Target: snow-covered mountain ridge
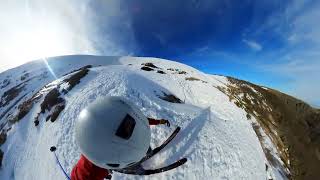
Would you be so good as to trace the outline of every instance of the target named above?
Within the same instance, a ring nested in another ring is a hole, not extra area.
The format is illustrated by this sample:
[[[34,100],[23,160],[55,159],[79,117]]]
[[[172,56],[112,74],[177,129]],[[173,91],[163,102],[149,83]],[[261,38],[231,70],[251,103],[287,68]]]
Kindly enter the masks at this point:
[[[230,78],[213,75],[208,75],[188,66],[176,62],[154,58],[116,57],[82,56],[51,57],[46,60],[34,61],[0,74],[0,126],[1,130],[0,141],[0,161],[2,165],[0,172],[0,179],[66,179],[55,162],[54,158],[48,149],[53,145],[58,146],[57,154],[66,170],[70,173],[73,166],[78,160],[80,152],[75,142],[73,127],[79,113],[84,107],[97,98],[110,95],[124,97],[136,104],[147,117],[168,119],[175,125],[182,126],[182,131],[172,143],[162,152],[143,165],[147,167],[153,167],[162,166],[183,157],[189,158],[187,164],[166,173],[143,177],[139,176],[131,176],[115,173],[112,178],[117,179],[217,179],[286,179],[293,166],[291,160],[290,152],[285,151],[289,143],[282,140],[277,133],[283,131],[270,126],[271,120],[265,121],[262,115],[263,109],[269,109],[271,113],[275,107],[269,101],[262,98],[261,88],[268,92],[273,90],[252,85],[244,82]],[[161,127],[152,127],[152,147],[157,146],[169,135],[172,129]],[[265,105],[255,109],[258,100]],[[243,90],[243,86],[250,87],[250,93]]]

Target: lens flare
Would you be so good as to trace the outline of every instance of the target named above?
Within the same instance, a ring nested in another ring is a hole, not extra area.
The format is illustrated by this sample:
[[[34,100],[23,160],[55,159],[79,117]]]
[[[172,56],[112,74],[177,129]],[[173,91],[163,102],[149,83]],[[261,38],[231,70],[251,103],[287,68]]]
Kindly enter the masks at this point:
[[[42,59],[46,66],[49,71],[55,79],[59,79],[58,78],[53,70],[48,63],[46,58],[45,57],[43,58]]]
[[[38,27],[26,29],[22,29],[19,33],[17,33],[12,37],[11,42],[5,47],[7,55],[12,60],[17,64],[21,64],[27,61],[36,59],[40,59],[46,57],[59,55],[66,54],[65,49],[67,49],[66,45],[63,41],[63,33],[59,29],[48,26],[44,27]]]

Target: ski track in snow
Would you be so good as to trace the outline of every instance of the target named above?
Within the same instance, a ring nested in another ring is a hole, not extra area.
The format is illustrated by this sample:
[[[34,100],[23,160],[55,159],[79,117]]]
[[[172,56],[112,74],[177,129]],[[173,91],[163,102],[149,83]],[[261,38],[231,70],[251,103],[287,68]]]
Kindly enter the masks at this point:
[[[66,179],[56,162],[53,155],[49,150],[50,146],[54,145],[58,148],[56,152],[62,165],[69,174],[79,158],[80,152],[74,137],[74,126],[78,115],[82,109],[97,98],[107,96],[122,96],[136,104],[147,117],[168,119],[172,124],[171,128],[161,125],[151,127],[152,133],[151,147],[155,147],[168,137],[176,126],[181,126],[182,130],[177,136],[165,149],[143,164],[144,168],[160,167],[184,157],[188,157],[188,162],[184,165],[164,173],[148,176],[137,176],[114,173],[112,179],[241,179],[264,180],[267,176],[265,168],[265,156],[250,123],[247,119],[244,110],[238,108],[222,93],[213,86],[224,86],[225,78],[209,76],[195,69],[179,63],[152,58],[134,58],[128,57],[114,58],[110,61],[103,60],[100,56],[91,62],[92,56],[69,56],[65,59],[61,57],[48,62],[53,65],[53,71],[58,70],[57,76],[61,77],[67,70],[62,68],[69,63],[68,70],[90,64],[103,66],[91,68],[88,75],[65,96],[66,106],[55,123],[47,122],[42,118],[38,127],[34,126],[33,119],[40,110],[39,103],[35,105],[30,113],[9,131],[7,142],[1,148],[5,154],[3,162],[3,167],[0,171],[0,179],[49,179]],[[162,100],[156,96],[162,94],[162,92],[171,93],[183,100],[186,104],[174,104]],[[154,71],[149,72],[140,70],[141,63],[150,62],[163,69],[167,74],[159,74]],[[185,71],[189,74],[172,74],[166,68],[177,68]],[[184,77],[196,77],[209,83],[204,83],[200,81],[187,81]],[[25,66],[30,72],[38,66]],[[78,58],[83,61],[71,60]],[[57,66],[55,62],[61,63]]]

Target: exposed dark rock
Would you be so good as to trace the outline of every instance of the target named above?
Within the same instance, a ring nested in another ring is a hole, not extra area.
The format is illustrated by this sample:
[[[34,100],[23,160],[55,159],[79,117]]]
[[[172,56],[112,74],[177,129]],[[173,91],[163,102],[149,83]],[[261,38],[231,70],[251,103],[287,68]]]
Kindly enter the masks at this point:
[[[0,88],[1,89],[2,89],[8,86],[10,83],[11,82],[10,79],[4,79]]]
[[[185,71],[179,71],[178,74],[187,74],[187,72]]]
[[[4,155],[3,151],[0,149],[0,169],[2,166],[2,162]]]
[[[144,66],[145,67],[141,67],[141,70],[150,71],[154,71],[154,69]]]
[[[143,65],[147,67],[156,68],[160,68],[156,66],[152,63],[143,63],[140,65]]]
[[[3,130],[0,134],[0,145],[4,144],[6,140],[7,136],[7,135]]]
[[[55,112],[54,116],[57,116],[53,118],[57,118],[59,114],[58,111],[62,112],[61,108],[60,106],[57,110],[55,106],[62,104],[64,105],[65,101],[64,99],[60,97],[61,94],[58,89],[59,85],[55,87],[48,92],[40,106],[41,106],[41,112],[35,117],[35,121],[34,122],[36,126],[39,124],[39,117],[41,113],[45,113],[47,109],[50,113],[52,108],[54,109],[53,112]],[[18,110],[17,114],[13,115],[8,121],[12,124],[13,124],[19,121],[27,115],[32,108],[34,104],[38,102],[43,96],[43,93],[49,91],[45,89],[49,89],[52,88],[52,85],[46,85],[29,99],[25,101],[21,104],[18,106]],[[68,90],[63,90],[61,91],[65,94],[70,90],[77,84],[79,83],[81,78],[85,76],[88,72],[88,68],[92,67],[93,66],[89,65],[79,69],[79,71],[63,81],[64,82],[69,83],[69,87]],[[43,75],[46,76],[47,72]]]
[[[193,77],[186,77],[185,80],[192,81],[200,81],[200,79]]]
[[[64,94],[67,94],[69,92],[65,89],[63,89],[60,91]]]
[[[53,88],[45,97],[43,101],[40,106],[41,108],[41,113],[43,113],[47,110],[50,111],[52,107],[60,103],[64,102],[64,99],[58,96],[60,96],[61,95],[58,89],[57,88]]]
[[[93,66],[89,65],[87,66],[86,66],[82,68],[77,72],[70,77],[66,79],[64,79],[64,83],[65,82],[69,83],[69,86],[67,90],[70,91],[75,86],[80,83],[80,80],[88,74],[89,70],[88,68],[92,67]]]
[[[157,96],[161,99],[172,103],[183,103],[183,101],[182,101],[174,95],[172,94],[166,94],[165,92],[161,92],[163,93],[163,96]]]
[[[10,89],[5,92],[4,93],[1,98],[0,105],[0,107],[2,107],[6,106],[21,93],[21,90],[22,92],[25,86],[25,83],[22,83]]]
[[[164,71],[160,70],[158,70],[157,73],[162,74],[166,74]]]
[[[40,106],[41,106],[41,111],[36,117],[36,121],[39,122],[39,118],[42,113],[43,115],[46,111],[50,111],[46,118],[46,122],[50,119],[51,122],[54,122],[58,117],[60,113],[64,110],[65,106],[65,101],[61,96],[60,98],[61,94],[58,89],[60,85],[59,85],[50,90],[50,91],[45,97],[43,101]],[[89,65],[79,69],[78,72],[76,72],[70,76],[70,77],[63,80],[64,83],[68,83],[69,85],[67,89],[63,89],[60,91],[64,94],[66,94],[71,90],[78,84],[80,83],[80,80],[88,74],[89,70],[88,68],[92,67],[93,66]],[[47,89],[51,86],[46,86]]]
[[[17,109],[17,106],[16,106],[22,99],[26,97],[27,93],[23,95],[18,98],[16,98],[14,102],[9,106],[5,107],[7,108],[1,113],[3,114],[0,114],[0,119],[1,119],[6,116],[6,117],[8,120],[10,115],[11,117],[11,113],[9,113],[13,108],[16,109]]]
[[[0,126],[0,130],[2,130],[6,124],[7,123],[1,123]]]
[[[84,66],[78,69],[74,70],[71,71],[63,75],[64,76],[71,74],[75,72],[80,71],[86,69],[92,68],[94,66],[90,65],[85,65],[87,66]]]
[[[7,136],[7,135],[3,130],[0,134],[0,146],[5,143]],[[2,150],[0,148],[0,169],[2,166],[2,162],[4,154]]]
[[[167,70],[175,72],[174,74],[187,74],[187,72],[179,69],[169,68]]]
[[[65,100],[59,96],[61,95],[58,89],[57,88],[53,88],[45,97],[43,102],[41,104],[41,111],[36,117],[35,123],[36,127],[39,123],[39,119],[40,115],[46,112],[47,109],[49,112],[48,116],[46,117],[46,121],[51,120],[51,122],[54,122],[58,117],[61,111],[64,109],[65,105]]]
[[[29,77],[29,73],[26,73],[22,75],[20,79],[22,81]]]
[[[48,121],[51,117],[51,115],[49,115],[46,117],[46,121]]]
[[[35,120],[34,122],[35,126],[38,126],[39,124],[39,120]]]
[[[65,108],[65,104],[63,103],[64,104],[60,104],[56,106],[55,107],[51,115],[51,120],[50,118],[51,122],[53,122],[57,119],[60,114],[64,109]]]
[[[19,121],[24,117],[26,116],[24,115],[27,115],[32,108],[35,102],[41,98],[42,96],[43,95],[38,92],[29,99],[18,106],[18,113],[11,119],[8,120],[13,124]]]

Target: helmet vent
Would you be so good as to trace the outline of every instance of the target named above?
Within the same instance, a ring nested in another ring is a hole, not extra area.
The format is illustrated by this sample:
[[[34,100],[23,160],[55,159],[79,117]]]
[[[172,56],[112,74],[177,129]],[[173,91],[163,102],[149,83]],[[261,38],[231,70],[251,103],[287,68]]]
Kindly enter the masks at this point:
[[[125,118],[122,121],[116,132],[116,136],[120,137],[127,140],[132,136],[133,131],[135,127],[136,122],[135,122],[134,118],[132,118],[128,113]]]
[[[120,164],[106,164],[111,167],[116,168],[120,166]]]

